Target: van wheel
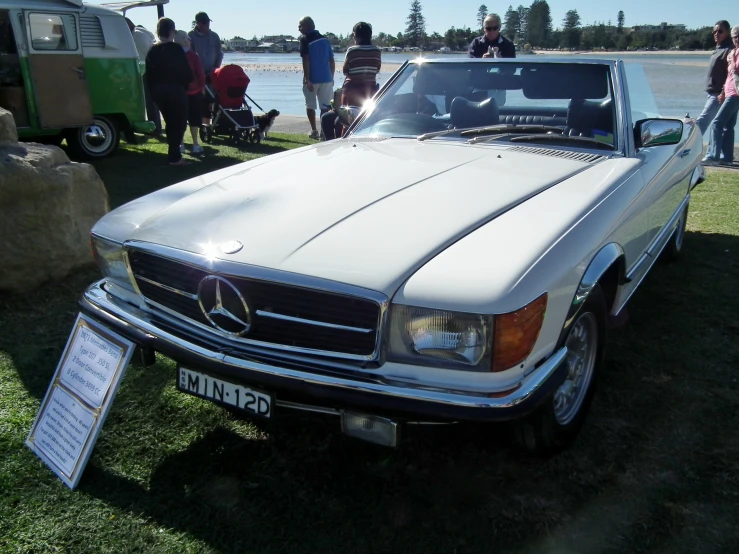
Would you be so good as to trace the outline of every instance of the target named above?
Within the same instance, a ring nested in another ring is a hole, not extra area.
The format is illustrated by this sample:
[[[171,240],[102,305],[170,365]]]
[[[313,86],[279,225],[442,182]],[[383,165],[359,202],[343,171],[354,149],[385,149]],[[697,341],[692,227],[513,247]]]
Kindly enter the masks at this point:
[[[685,235],[689,206],[686,206],[669,241],[665,247],[660,257],[661,261],[669,262],[677,259],[682,251],[684,236]]]
[[[93,124],[82,127],[68,130],[67,142],[73,155],[77,157],[91,159],[98,159],[106,157],[112,153],[118,148],[120,140],[120,132],[116,123],[112,118],[95,115]]]
[[[514,438],[519,445],[531,453],[542,455],[553,454],[572,443],[583,424],[595,390],[596,377],[603,361],[606,336],[606,318],[607,312],[605,296],[600,286],[596,285],[589,294],[580,312],[567,333],[564,344],[569,349],[565,361],[567,372],[564,381],[552,395],[535,411],[520,421],[514,423]]]

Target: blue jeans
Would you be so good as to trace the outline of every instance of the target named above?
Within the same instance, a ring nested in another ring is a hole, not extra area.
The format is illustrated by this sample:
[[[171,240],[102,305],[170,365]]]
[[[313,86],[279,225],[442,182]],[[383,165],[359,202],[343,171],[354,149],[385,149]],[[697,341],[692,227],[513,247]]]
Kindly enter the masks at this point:
[[[720,107],[717,95],[713,95],[709,94],[705,105],[702,112],[696,120],[702,134],[705,136],[709,126],[715,117]]]
[[[719,161],[720,157],[720,149],[723,154],[723,161],[727,163],[733,163],[733,151],[734,129],[737,122],[737,114],[739,111],[739,96],[731,96],[726,98],[718,111],[709,128],[709,136],[710,140],[706,157],[715,161]],[[731,143],[728,143],[730,138]]]
[[[707,130],[718,112],[721,105],[718,101],[718,96],[709,94],[705,105],[702,112],[696,120],[699,127],[704,137],[709,138],[709,150],[710,148],[710,135],[707,137]],[[725,161],[729,161],[733,159],[734,127],[730,129],[725,129],[722,139],[721,150],[721,159]]]

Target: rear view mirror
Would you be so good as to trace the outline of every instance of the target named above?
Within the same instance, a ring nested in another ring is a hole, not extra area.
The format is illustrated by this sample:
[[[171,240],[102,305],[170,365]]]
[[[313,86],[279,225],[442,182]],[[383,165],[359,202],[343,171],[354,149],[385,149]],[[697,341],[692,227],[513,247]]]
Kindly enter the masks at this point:
[[[677,144],[682,140],[683,130],[683,121],[676,119],[669,119],[656,118],[640,120],[635,125],[635,139],[638,148],[662,145],[672,145]]]
[[[351,125],[360,113],[361,109],[360,107],[352,106],[340,106],[337,111],[339,120],[343,125],[347,127]]]

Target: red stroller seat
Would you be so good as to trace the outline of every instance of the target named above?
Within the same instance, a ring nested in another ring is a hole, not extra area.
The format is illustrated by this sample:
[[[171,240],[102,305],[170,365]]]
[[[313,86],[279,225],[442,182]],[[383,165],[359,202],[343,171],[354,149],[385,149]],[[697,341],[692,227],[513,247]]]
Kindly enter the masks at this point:
[[[244,97],[250,80],[241,66],[231,64],[215,69],[211,77],[212,84],[220,106],[226,109],[236,109],[241,108],[244,102]]]

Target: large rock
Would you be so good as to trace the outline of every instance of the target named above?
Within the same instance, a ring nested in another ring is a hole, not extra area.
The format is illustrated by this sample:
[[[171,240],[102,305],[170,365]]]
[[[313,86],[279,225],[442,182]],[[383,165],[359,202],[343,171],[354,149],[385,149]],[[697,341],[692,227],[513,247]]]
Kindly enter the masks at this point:
[[[64,152],[57,147],[28,143],[10,142],[10,138],[17,135],[13,120],[5,110],[0,109],[0,269],[0,290],[18,292],[30,290],[49,280],[61,279],[75,269],[92,263],[89,234],[92,225],[109,210],[108,195],[104,185],[93,167],[87,164],[72,163]],[[6,143],[1,142],[4,137],[9,137]]]
[[[12,114],[4,109],[0,108],[0,147],[5,146],[10,144],[14,144],[18,142],[18,136],[16,126]]]

